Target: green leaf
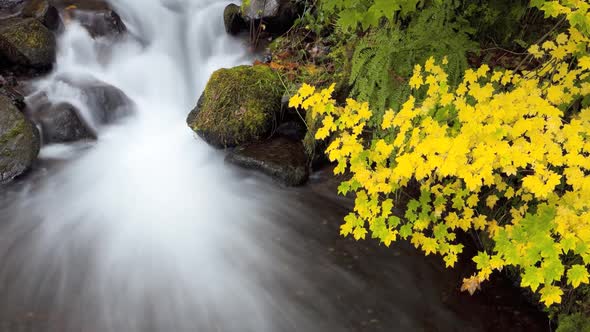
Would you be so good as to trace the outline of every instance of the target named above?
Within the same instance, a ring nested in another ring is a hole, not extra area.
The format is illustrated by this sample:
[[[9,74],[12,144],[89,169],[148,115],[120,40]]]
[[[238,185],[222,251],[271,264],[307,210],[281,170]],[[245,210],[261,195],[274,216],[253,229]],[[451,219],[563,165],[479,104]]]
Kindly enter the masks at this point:
[[[538,268],[534,267],[530,267],[526,269],[522,275],[521,283],[521,287],[530,287],[533,292],[537,290],[540,285],[544,282],[543,272]]]
[[[568,283],[572,285],[575,289],[576,288],[582,283],[587,284],[589,283],[589,278],[590,276],[588,271],[585,266],[581,265],[573,265],[568,271],[567,273]]]

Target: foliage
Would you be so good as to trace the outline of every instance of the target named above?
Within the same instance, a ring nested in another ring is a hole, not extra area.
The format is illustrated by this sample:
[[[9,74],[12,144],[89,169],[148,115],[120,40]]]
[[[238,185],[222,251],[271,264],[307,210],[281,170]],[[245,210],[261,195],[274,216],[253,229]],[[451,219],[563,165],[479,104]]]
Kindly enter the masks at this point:
[[[360,135],[372,122],[374,115],[367,104],[350,99],[341,107],[330,97],[333,88],[315,92],[314,88],[306,85],[291,100],[291,106],[298,106],[324,118],[315,138],[322,139],[335,135],[327,150],[330,160],[338,162],[335,173],[352,172],[351,180],[341,183],[340,193],[356,192],[355,211],[345,218],[340,234],[363,240],[368,233],[388,246],[399,238],[408,239],[427,254],[440,254],[449,267],[453,267],[464,247],[456,240],[458,231],[475,231],[494,240],[490,252],[480,252],[474,259],[478,272],[472,277],[464,280],[463,289],[472,292],[496,270],[512,265],[522,272],[521,286],[537,291],[546,306],[560,302],[564,289],[589,283],[590,247],[590,159],[590,109],[586,104],[579,111],[572,108],[575,102],[590,96],[590,57],[586,54],[590,39],[576,28],[568,32],[529,50],[541,65],[532,72],[493,71],[486,65],[465,72],[463,82],[455,89],[449,83],[449,76],[443,68],[449,61],[444,57],[441,67],[431,57],[423,68],[418,64],[409,83],[415,95],[426,94],[421,103],[412,94],[399,111],[388,110],[376,129],[382,132],[381,137],[366,143]],[[414,182],[420,193],[405,205],[405,218],[391,215],[396,195],[411,192]]]
[[[322,0],[320,4],[321,11],[327,15],[337,15],[337,26],[344,31],[354,31],[360,26],[364,31],[372,27],[378,27],[382,19],[393,21],[398,13],[403,17],[415,12],[426,1],[422,0]]]
[[[586,317],[581,313],[576,313],[576,314],[560,316],[559,321],[559,325],[556,332],[590,332],[590,318]]]
[[[464,20],[458,19],[454,12],[454,6],[443,4],[427,7],[414,17],[407,28],[402,30],[399,26],[381,29],[361,39],[355,50],[352,60],[352,67],[349,82],[352,87],[351,96],[360,101],[371,101],[372,109],[381,115],[388,107],[398,108],[411,92],[407,84],[407,80],[411,75],[415,63],[422,63],[432,55],[441,57],[446,54],[448,59],[449,82],[455,85],[459,83],[462,74],[468,66],[465,52],[476,49],[477,44],[469,40],[468,34],[471,30]],[[380,121],[380,115],[375,120]]]

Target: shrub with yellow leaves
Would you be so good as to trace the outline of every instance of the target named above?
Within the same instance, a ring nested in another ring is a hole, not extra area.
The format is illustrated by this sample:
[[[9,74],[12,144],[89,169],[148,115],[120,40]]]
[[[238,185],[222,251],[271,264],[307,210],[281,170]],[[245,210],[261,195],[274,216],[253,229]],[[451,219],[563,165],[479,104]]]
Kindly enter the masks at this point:
[[[586,105],[590,92],[590,59],[587,52],[590,41],[587,31],[578,30],[580,25],[573,24],[568,33],[559,34],[556,39],[531,48],[530,53],[542,63],[538,69],[529,72],[493,71],[486,65],[465,71],[463,82],[457,87],[449,86],[445,69],[446,59],[430,59],[422,66],[417,64],[409,83],[416,95],[426,95],[420,101],[411,96],[400,110],[388,110],[378,128],[368,128],[372,115],[369,104],[349,99],[340,107],[331,96],[334,86],[320,91],[305,84],[290,101],[291,107],[300,107],[321,118],[323,124],[315,139],[331,139],[326,152],[330,160],[337,163],[335,174],[350,172],[351,178],[340,185],[339,193],[355,192],[355,209],[343,220],[341,235],[364,239],[369,235],[387,246],[398,239],[407,239],[426,254],[440,254],[448,267],[453,267],[464,247],[457,239],[458,231],[472,231],[491,240],[491,249],[479,252],[473,259],[477,267],[477,273],[463,282],[463,289],[473,293],[495,271],[511,265],[522,272],[521,285],[539,293],[541,301],[548,306],[561,301],[564,289],[590,282],[590,108]],[[380,132],[370,142],[362,134],[367,128]],[[406,202],[395,198],[412,192],[412,187],[420,190]],[[393,215],[392,210],[397,203],[403,215]],[[570,5],[577,1],[561,1]],[[564,6],[572,10],[578,7]]]

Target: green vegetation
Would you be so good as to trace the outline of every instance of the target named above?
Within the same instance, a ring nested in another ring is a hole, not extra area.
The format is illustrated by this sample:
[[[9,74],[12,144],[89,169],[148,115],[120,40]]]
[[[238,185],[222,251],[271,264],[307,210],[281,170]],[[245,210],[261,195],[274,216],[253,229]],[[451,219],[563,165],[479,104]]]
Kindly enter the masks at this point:
[[[341,234],[363,240],[369,235],[387,245],[400,238],[409,240],[426,254],[440,254],[448,267],[453,267],[465,244],[480,250],[472,259],[476,265],[473,276],[465,276],[462,289],[474,293],[482,283],[497,274],[516,271],[515,281],[535,293],[529,300],[543,302],[552,320],[559,317],[560,331],[583,331],[589,327],[590,303],[587,292],[590,275],[590,209],[585,202],[590,199],[590,190],[581,184],[590,183],[590,150],[586,122],[590,113],[590,6],[587,1],[505,0],[324,0],[307,2],[306,9],[294,28],[270,46],[274,57],[270,65],[283,74],[288,91],[298,90],[290,102],[303,113],[310,131],[303,142],[310,153],[317,153],[318,141],[326,140],[328,159],[338,162],[337,173],[344,173],[352,180],[343,182],[340,192],[356,194],[355,211],[344,220]],[[459,243],[457,234],[469,234],[474,243]],[[393,206],[404,212],[392,216]]]
[[[267,66],[240,66],[229,69],[220,69],[212,75],[197,108],[189,116],[188,122],[190,127],[216,147],[229,147],[256,140],[270,132],[274,123],[275,114],[280,108],[280,102],[282,94],[280,76]]]

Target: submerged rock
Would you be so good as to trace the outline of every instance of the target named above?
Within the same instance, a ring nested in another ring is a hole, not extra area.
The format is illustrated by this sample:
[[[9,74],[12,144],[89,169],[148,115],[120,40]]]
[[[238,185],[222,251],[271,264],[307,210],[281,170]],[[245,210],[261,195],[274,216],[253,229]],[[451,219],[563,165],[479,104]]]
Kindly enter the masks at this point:
[[[40,147],[40,140],[38,130],[13,103],[11,99],[3,95],[0,95],[0,183],[6,183],[28,170],[36,159],[38,155]]]
[[[282,137],[263,142],[254,143],[238,147],[227,156],[226,160],[231,163],[245,168],[259,171],[272,177],[283,184],[289,186],[296,186],[304,184],[307,180],[309,176],[308,162],[306,156],[302,143],[297,141],[293,141]]]
[[[26,19],[11,19],[4,21],[0,29],[0,55],[10,63],[14,65],[37,67],[38,68],[46,68],[51,66],[55,60],[56,48],[56,40],[54,34],[35,18],[30,18]]]
[[[187,118],[188,125],[207,142],[217,148],[231,147],[259,140],[271,131],[277,110],[280,110],[281,92],[281,82],[277,74],[267,66],[239,66],[229,69],[221,69],[213,73],[197,105]]]
[[[243,19],[240,6],[234,4],[230,4],[225,7],[224,14],[224,23],[226,32],[230,34],[235,35],[247,29],[247,25],[244,19]]]

